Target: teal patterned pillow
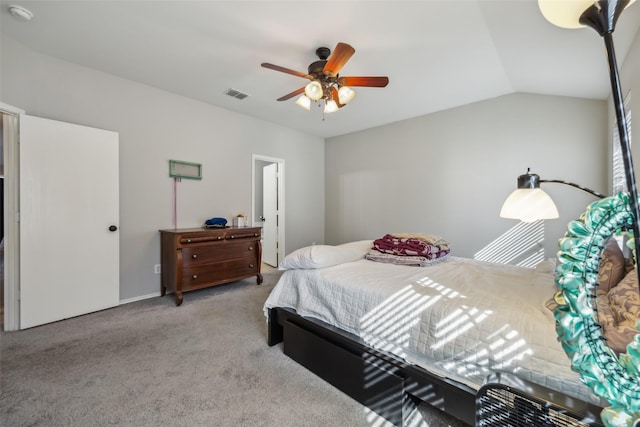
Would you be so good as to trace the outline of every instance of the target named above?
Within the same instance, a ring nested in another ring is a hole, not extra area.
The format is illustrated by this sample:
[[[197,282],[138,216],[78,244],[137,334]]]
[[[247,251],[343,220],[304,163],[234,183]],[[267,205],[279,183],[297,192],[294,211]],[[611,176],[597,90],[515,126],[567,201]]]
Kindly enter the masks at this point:
[[[606,293],[615,286],[625,277],[626,269],[626,262],[623,254],[615,238],[611,237],[606,244],[600,263],[598,277],[598,293]]]

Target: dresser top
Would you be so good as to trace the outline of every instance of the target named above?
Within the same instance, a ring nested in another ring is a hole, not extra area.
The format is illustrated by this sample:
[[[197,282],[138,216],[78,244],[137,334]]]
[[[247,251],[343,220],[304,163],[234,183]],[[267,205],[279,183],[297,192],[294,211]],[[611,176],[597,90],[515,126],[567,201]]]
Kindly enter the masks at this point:
[[[158,231],[166,233],[173,233],[177,234],[198,232],[217,231],[227,231],[254,230],[258,230],[262,227],[244,227],[228,226],[223,228],[221,227],[204,228],[204,227],[193,228],[171,229],[162,229]]]

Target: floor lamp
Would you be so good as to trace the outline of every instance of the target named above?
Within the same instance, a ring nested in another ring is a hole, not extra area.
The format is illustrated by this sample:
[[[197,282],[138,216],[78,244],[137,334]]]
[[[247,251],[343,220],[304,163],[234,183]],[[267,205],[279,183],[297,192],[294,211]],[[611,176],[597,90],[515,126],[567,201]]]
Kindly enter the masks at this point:
[[[597,315],[598,303],[594,296],[597,285],[598,262],[593,263],[594,251],[602,250],[602,241],[610,236],[611,231],[629,227],[633,228],[636,263],[636,273],[640,282],[640,266],[637,260],[640,255],[640,243],[638,199],[630,146],[629,135],[613,43],[612,34],[619,16],[634,0],[563,0],[537,0],[543,15],[553,24],[567,28],[588,26],[596,30],[604,39],[610,73],[612,96],[615,110],[628,193],[620,193],[591,204],[580,219],[570,223],[564,238],[559,241],[558,263],[554,280],[561,290],[557,295],[561,297],[554,312],[558,337],[572,365],[572,369],[580,374],[582,380],[593,389],[595,394],[607,400],[612,405],[601,412],[601,418],[607,427],[628,427],[640,425],[640,335],[636,335],[626,346],[626,352],[617,355],[606,344],[606,337]]]
[[[565,28],[578,28],[587,26],[595,30],[604,40],[610,74],[611,90],[615,111],[627,187],[633,219],[633,228],[636,257],[640,255],[640,234],[638,196],[631,152],[628,128],[613,40],[613,33],[618,19],[625,8],[632,4],[636,0],[571,0],[539,0],[539,6],[542,13],[547,20],[553,24]],[[638,275],[640,283],[640,269],[637,269]]]

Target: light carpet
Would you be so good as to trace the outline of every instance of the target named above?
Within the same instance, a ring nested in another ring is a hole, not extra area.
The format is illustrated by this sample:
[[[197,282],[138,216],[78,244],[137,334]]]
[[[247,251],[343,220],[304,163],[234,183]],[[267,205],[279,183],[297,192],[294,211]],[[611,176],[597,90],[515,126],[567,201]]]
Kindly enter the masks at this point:
[[[372,412],[284,355],[280,344],[270,348],[266,343],[267,328],[262,306],[281,272],[276,270],[264,273],[264,284],[257,286],[254,278],[185,294],[183,304],[176,308],[172,295],[154,298],[22,331],[0,333],[0,425],[5,426],[305,426],[328,426],[379,427],[391,425]],[[436,410],[421,407],[419,426],[455,426],[462,425]]]

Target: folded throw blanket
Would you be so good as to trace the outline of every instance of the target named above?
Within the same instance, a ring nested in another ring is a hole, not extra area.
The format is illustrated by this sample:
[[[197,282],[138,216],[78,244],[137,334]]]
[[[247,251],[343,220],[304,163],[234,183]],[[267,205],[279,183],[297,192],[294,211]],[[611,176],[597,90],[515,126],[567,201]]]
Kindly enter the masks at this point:
[[[377,250],[384,253],[401,256],[421,256],[426,258],[429,260],[440,258],[446,255],[450,252],[450,249],[441,249],[425,241],[411,237],[403,238],[388,234],[381,238],[374,240],[373,247]]]
[[[426,267],[442,261],[446,258],[443,257],[435,259],[431,259],[421,256],[409,256],[405,255],[401,256],[384,253],[372,248],[365,256],[365,259],[372,261],[385,263],[389,263],[398,265]]]
[[[392,235],[397,238],[404,239],[411,238],[423,241],[431,245],[436,247],[440,250],[446,250],[450,249],[448,241],[442,237],[437,235],[420,233],[393,233]]]

